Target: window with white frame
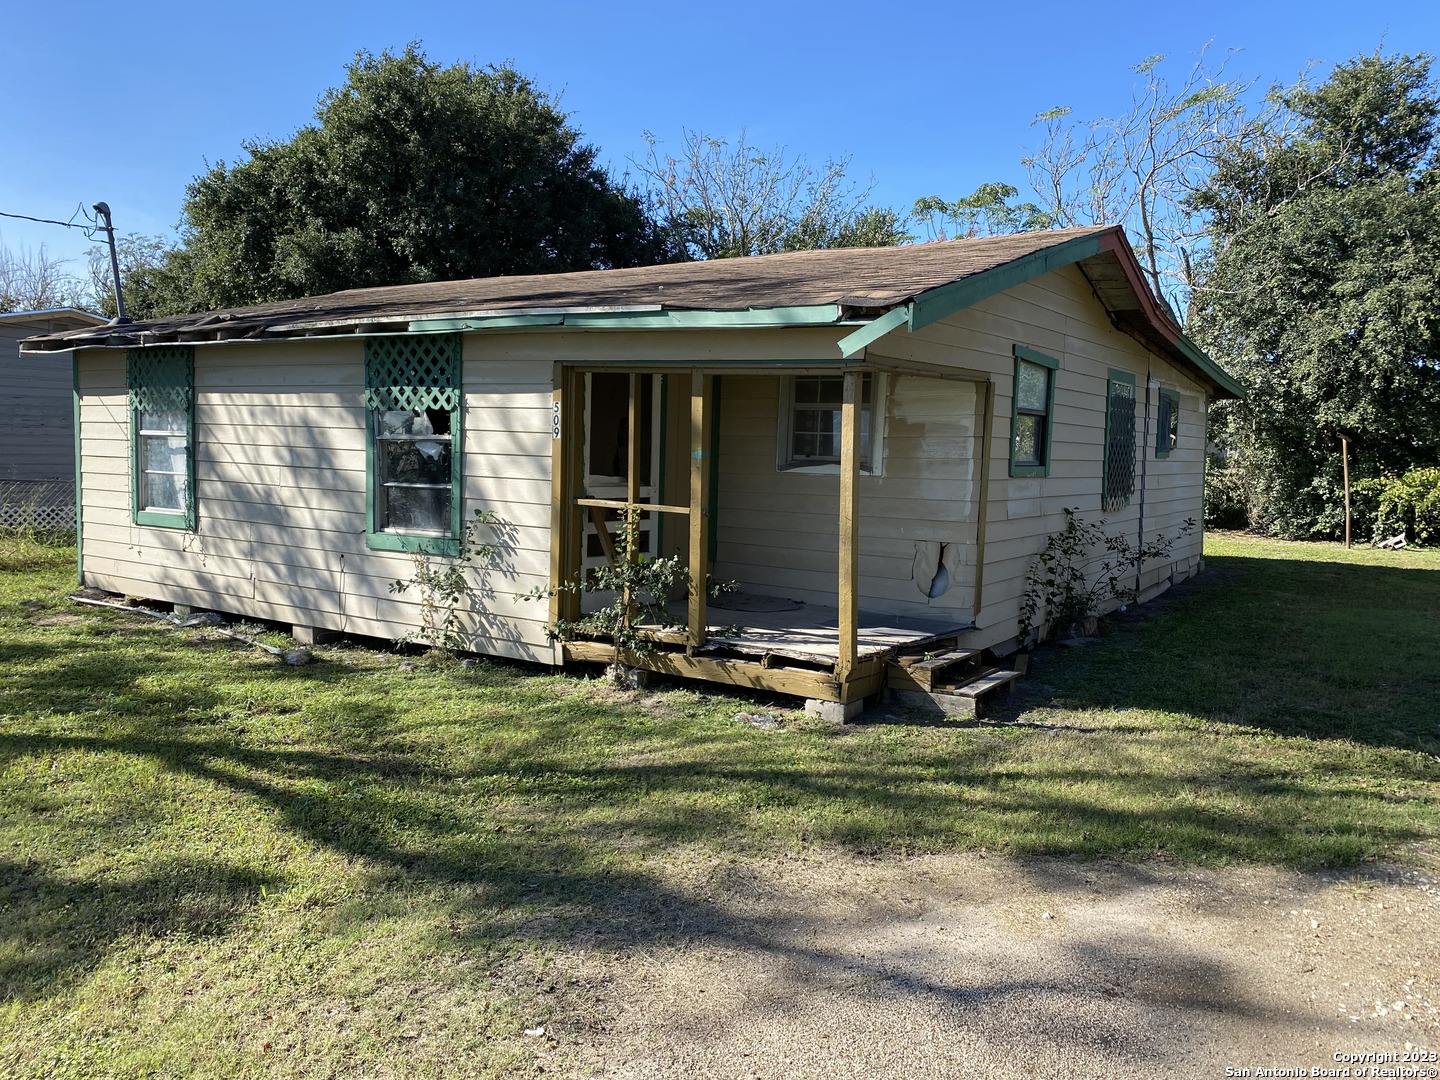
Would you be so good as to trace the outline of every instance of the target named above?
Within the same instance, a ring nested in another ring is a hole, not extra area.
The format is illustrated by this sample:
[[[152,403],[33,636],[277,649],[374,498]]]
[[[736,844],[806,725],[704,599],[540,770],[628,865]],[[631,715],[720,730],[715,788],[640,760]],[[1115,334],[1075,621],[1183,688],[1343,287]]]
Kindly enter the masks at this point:
[[[784,379],[781,403],[778,467],[785,470],[837,466],[840,461],[844,375],[795,375]],[[860,469],[873,473],[880,456],[880,430],[878,418],[883,416],[884,375],[865,374],[861,377],[860,424]]]

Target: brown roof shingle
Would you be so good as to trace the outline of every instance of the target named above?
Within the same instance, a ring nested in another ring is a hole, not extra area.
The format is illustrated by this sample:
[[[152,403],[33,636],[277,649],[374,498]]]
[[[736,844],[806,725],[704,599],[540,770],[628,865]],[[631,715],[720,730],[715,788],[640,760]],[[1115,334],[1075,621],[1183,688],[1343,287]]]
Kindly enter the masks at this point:
[[[206,328],[224,329],[223,337],[285,336],[285,327],[324,322],[355,324],[461,313],[654,308],[672,311],[695,310],[731,312],[753,309],[834,305],[875,310],[893,307],[928,291],[1081,237],[1115,230],[1114,226],[1064,229],[883,248],[822,250],[613,270],[464,280],[351,290],[320,296],[61,334],[30,342],[30,348],[137,343],[162,340]]]

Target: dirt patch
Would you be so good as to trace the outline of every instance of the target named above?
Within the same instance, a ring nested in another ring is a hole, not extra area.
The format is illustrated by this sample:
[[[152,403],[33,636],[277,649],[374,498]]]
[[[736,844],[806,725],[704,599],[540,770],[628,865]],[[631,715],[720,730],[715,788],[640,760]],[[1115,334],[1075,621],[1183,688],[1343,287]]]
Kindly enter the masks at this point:
[[[73,625],[93,621],[85,617],[69,613],[58,613],[32,618],[33,625],[44,627],[51,627]]]
[[[975,1076],[1220,1077],[1230,1068],[1338,1066],[1333,1055],[1440,1047],[1440,872],[1396,870],[1349,876],[1252,869],[1201,871],[1167,866],[1008,859],[974,855],[879,861],[834,856],[672,868],[663,883],[671,898],[611,935],[559,952],[555,965],[563,989],[542,1056],[551,1071],[574,1077],[970,1077]]]

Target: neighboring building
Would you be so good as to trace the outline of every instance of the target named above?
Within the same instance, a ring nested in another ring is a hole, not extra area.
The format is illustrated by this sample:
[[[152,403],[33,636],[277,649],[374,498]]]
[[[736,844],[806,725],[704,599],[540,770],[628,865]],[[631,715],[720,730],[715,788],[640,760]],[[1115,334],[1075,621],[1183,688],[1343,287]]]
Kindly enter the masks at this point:
[[[31,357],[74,348],[81,421],[83,578],[88,585],[312,628],[395,638],[416,628],[419,598],[392,594],[389,583],[412,575],[412,552],[450,553],[474,509],[491,509],[506,523],[475,627],[475,651],[552,663],[607,656],[598,642],[551,643],[546,625],[578,610],[570,592],[536,604],[517,595],[553,587],[603,559],[625,504],[659,506],[644,518],[644,546],[742,589],[718,614],[692,593],[681,631],[638,662],[655,669],[850,704],[878,690],[897,651],[1013,647],[1026,571],[1069,507],[1147,540],[1202,515],[1206,404],[1239,388],[1188,341],[1151,296],[1122,230],[1110,226],[876,249],[819,251],[648,268],[366,289],[245,309],[52,335],[26,344]],[[1143,575],[1147,595],[1197,571],[1202,547],[1196,531]]]
[[[37,525],[43,527],[74,528],[75,484],[73,373],[70,353],[62,352],[19,360],[19,342],[28,337],[102,325],[106,320],[72,307],[51,310],[0,314],[0,525]]]

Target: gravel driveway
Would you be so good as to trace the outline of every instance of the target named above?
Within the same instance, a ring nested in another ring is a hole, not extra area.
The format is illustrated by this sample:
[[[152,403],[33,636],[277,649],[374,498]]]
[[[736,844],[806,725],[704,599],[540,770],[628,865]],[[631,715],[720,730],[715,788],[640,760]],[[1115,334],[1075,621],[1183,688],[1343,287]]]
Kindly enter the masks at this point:
[[[1343,876],[1247,868],[1205,871],[1168,866],[1011,859],[973,855],[868,861],[848,855],[678,868],[666,885],[674,901],[617,920],[647,927],[643,935],[598,937],[557,955],[558,1011],[535,1045],[546,1072],[575,1077],[915,1078],[920,1077],[1224,1077],[1266,1068],[1341,1069],[1335,1055],[1440,1050],[1440,869],[1390,869]]]

